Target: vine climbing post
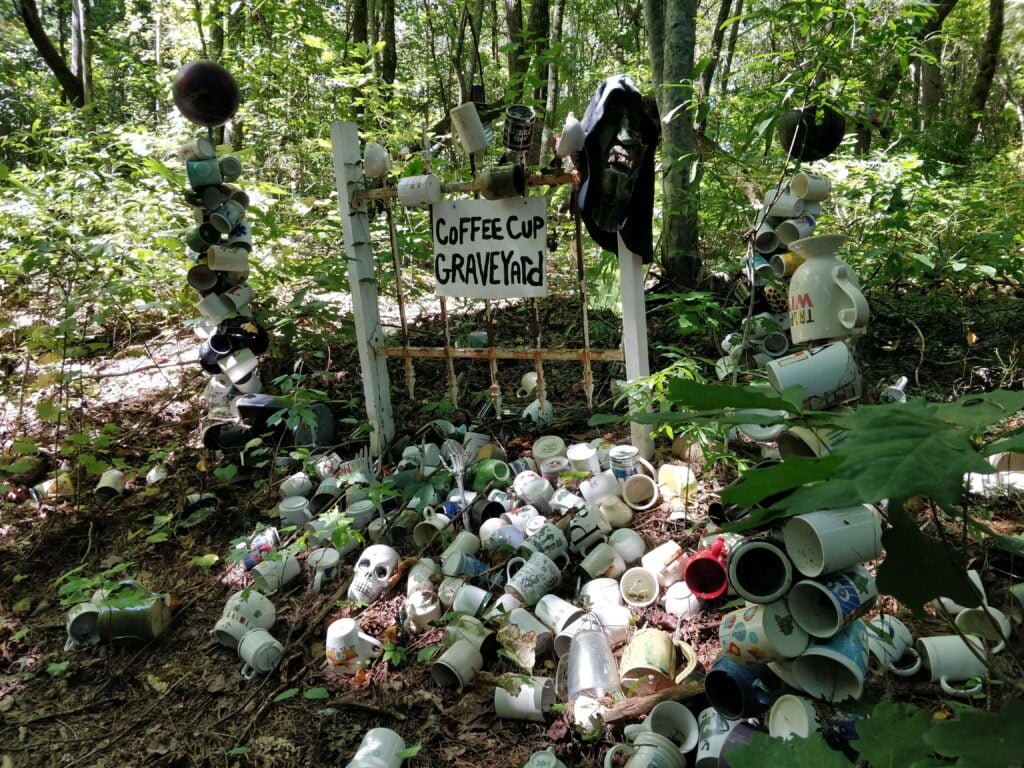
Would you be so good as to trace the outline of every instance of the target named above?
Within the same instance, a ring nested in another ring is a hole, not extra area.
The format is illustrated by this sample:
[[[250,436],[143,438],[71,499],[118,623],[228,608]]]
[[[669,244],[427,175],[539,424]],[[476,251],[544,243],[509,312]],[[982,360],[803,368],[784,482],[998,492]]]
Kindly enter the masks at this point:
[[[631,252],[625,244],[620,233],[618,240],[618,253],[621,281],[621,294],[623,329],[622,335],[627,381],[634,382],[650,375],[642,260],[640,255]],[[651,425],[631,421],[631,443],[640,451],[640,455],[649,459],[653,454],[653,444],[650,437]],[[635,403],[630,403],[630,414],[635,411]]]

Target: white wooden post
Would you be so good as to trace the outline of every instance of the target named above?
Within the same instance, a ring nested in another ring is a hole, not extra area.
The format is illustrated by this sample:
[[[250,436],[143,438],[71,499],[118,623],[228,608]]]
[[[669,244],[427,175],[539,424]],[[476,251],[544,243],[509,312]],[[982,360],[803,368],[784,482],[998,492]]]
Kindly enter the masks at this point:
[[[330,126],[333,159],[342,225],[348,278],[352,302],[367,417],[372,429],[370,436],[370,450],[374,457],[380,456],[385,446],[395,436],[386,357],[376,351],[384,345],[378,306],[378,292],[366,210],[367,203],[356,199],[354,194],[363,187],[362,161],[356,123],[335,121]]]
[[[617,235],[620,275],[623,330],[622,338],[627,380],[631,383],[650,375],[649,363],[643,268],[641,256],[630,251],[622,240],[621,235]],[[653,455],[653,444],[650,438],[651,425],[631,422],[631,441],[643,457],[650,459]]]

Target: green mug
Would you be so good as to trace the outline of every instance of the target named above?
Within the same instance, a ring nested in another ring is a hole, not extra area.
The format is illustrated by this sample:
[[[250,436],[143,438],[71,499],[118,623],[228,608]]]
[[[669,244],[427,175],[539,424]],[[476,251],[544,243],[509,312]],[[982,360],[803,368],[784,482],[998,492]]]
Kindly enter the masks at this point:
[[[488,485],[500,489],[507,488],[511,481],[511,471],[507,463],[497,459],[487,459],[476,462],[472,485],[472,490],[478,493],[483,491]]]

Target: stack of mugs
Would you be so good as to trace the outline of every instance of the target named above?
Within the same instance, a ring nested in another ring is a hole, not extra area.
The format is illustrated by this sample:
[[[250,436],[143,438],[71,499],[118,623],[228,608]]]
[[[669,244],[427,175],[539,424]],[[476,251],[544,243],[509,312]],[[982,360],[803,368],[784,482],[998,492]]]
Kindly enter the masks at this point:
[[[188,283],[200,295],[196,307],[201,317],[194,326],[196,334],[202,341],[199,351],[200,366],[213,377],[205,396],[215,405],[222,405],[234,394],[260,392],[261,384],[256,368],[258,357],[269,348],[269,335],[253,318],[251,306],[252,292],[247,282],[253,241],[246,214],[250,202],[248,194],[234,183],[241,176],[243,168],[239,159],[232,155],[217,156],[213,135],[201,135],[180,148],[179,155],[184,163],[189,187],[185,198],[193,206],[195,226],[185,238],[193,263],[187,274]]]
[[[780,531],[742,541],[733,547],[726,561],[731,586],[747,605],[726,614],[719,627],[721,652],[705,680],[705,692],[718,714],[731,722],[765,715],[786,692],[787,684],[811,699],[785,698],[774,734],[789,735],[783,726],[797,704],[818,718],[822,727],[837,716],[824,717],[822,706],[861,698],[870,652],[874,651],[887,666],[900,665],[908,645],[901,639],[890,644],[882,642],[883,633],[906,631],[893,616],[877,619],[876,632],[869,631],[861,617],[873,607],[877,594],[875,581],[864,565],[881,554],[881,520],[872,507],[858,506],[791,517]]]

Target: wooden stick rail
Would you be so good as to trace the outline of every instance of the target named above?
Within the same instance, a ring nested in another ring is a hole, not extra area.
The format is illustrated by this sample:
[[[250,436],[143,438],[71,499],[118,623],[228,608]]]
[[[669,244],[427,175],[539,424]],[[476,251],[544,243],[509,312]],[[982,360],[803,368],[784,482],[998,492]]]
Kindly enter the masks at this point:
[[[555,361],[577,361],[583,359],[587,350],[581,349],[549,348],[544,349],[524,348],[506,348],[480,349],[432,347],[385,347],[379,346],[375,348],[377,354],[389,357],[407,357],[444,359],[450,356],[454,358],[486,360],[493,358],[507,360],[534,360],[538,358]],[[591,361],[608,362],[624,362],[625,358],[622,349],[591,349],[587,355]]]
[[[577,185],[581,182],[579,173],[575,171],[565,173],[533,176],[526,178],[526,186],[544,186]],[[376,189],[360,190],[354,193],[355,198],[361,200],[384,200],[397,199],[397,187],[385,187]],[[477,182],[454,182],[442,185],[442,191],[447,192],[470,192],[477,191],[478,187]]]

